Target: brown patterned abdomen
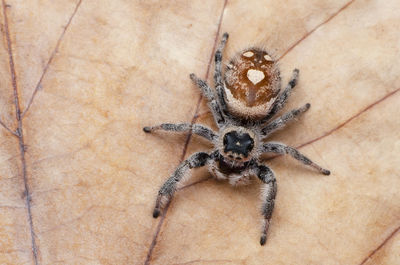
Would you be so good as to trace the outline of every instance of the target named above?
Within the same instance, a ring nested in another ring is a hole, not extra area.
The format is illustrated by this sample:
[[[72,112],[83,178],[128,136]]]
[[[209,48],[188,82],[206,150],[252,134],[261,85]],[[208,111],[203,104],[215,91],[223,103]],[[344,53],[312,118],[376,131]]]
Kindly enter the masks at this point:
[[[269,105],[276,97],[279,92],[280,86],[280,75],[279,70],[275,62],[266,51],[256,48],[252,48],[239,53],[228,65],[225,75],[225,80],[228,97],[228,103],[233,110],[234,111],[245,116],[254,116],[250,113],[252,108],[263,105]],[[259,116],[263,113],[257,113],[261,111],[256,111],[255,116]],[[239,109],[241,108],[246,109],[245,113]],[[233,98],[229,102],[229,97]],[[268,109],[262,108],[266,112]],[[235,104],[240,106],[231,106]]]

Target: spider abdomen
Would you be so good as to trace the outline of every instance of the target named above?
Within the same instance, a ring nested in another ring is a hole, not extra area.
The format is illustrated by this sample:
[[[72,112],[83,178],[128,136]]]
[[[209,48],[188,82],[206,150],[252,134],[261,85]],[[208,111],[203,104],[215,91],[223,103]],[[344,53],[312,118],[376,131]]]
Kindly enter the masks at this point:
[[[227,103],[231,111],[240,116],[251,118],[259,118],[266,114],[279,93],[280,87],[280,73],[276,63],[266,51],[256,48],[251,48],[241,52],[228,64],[225,75],[225,90],[227,97]]]

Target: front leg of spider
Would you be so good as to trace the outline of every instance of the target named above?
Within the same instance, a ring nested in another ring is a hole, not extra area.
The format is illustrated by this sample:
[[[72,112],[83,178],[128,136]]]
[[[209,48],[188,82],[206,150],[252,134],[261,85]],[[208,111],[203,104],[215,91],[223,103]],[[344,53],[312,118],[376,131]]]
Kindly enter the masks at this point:
[[[276,199],[277,187],[276,180],[274,174],[270,168],[264,165],[256,165],[255,171],[258,178],[264,183],[264,187],[262,189],[262,214],[264,218],[260,240],[260,244],[263,245],[266,243],[268,230],[269,229],[270,221],[274,207],[275,197]]]
[[[179,182],[183,180],[188,173],[188,170],[206,165],[207,161],[211,158],[210,155],[204,152],[199,152],[194,154],[179,165],[175,171],[167,181],[163,184],[158,193],[155,206],[153,213],[153,217],[156,218],[160,215],[161,210],[168,204],[176,190]]]

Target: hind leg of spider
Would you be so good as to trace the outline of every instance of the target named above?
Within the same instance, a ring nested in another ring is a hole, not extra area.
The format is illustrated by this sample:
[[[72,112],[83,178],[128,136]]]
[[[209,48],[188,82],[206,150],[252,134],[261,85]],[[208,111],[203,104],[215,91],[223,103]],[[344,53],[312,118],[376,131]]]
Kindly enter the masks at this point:
[[[207,99],[209,103],[209,106],[213,115],[214,119],[218,126],[219,127],[221,127],[226,123],[225,116],[221,110],[220,106],[217,100],[214,95],[214,93],[212,90],[204,80],[199,79],[194,73],[190,74],[190,77],[195,84],[201,89],[202,93]]]
[[[153,213],[153,217],[156,218],[160,215],[161,210],[168,204],[175,192],[178,186],[188,173],[188,170],[204,166],[211,159],[210,155],[204,152],[199,152],[194,154],[180,164],[175,171],[171,176],[163,185],[160,189],[158,193],[155,206]]]
[[[272,214],[274,207],[274,203],[277,191],[276,179],[271,169],[264,165],[256,165],[255,172],[258,177],[264,184],[262,192],[263,203],[262,206],[263,223],[261,235],[260,240],[260,244],[263,245],[266,243],[268,231]]]
[[[262,129],[262,139],[264,139],[272,133],[280,129],[285,126],[288,122],[294,119],[300,115],[301,114],[305,112],[310,108],[310,104],[308,103],[301,107],[302,108],[292,110],[277,118],[270,123]]]
[[[220,105],[223,112],[226,113],[227,111],[227,105],[225,100],[225,96],[223,86],[224,88],[222,73],[222,55],[227,41],[229,37],[229,33],[224,33],[221,40],[220,44],[217,49],[215,53],[215,66],[214,77],[216,92],[217,90],[218,101]]]
[[[262,152],[267,153],[265,152],[270,152],[280,154],[288,154],[297,160],[303,163],[303,164],[308,165],[314,168],[324,175],[330,175],[330,171],[321,167],[299,152],[299,151],[292,147],[279,143],[275,143],[267,142],[262,147]]]
[[[216,140],[218,138],[217,134],[210,129],[202,125],[196,124],[190,124],[186,123],[178,124],[173,124],[166,123],[155,126],[148,126],[143,128],[143,132],[149,133],[157,130],[161,130],[175,132],[182,132],[193,131],[191,132],[205,138],[210,141]]]
[[[273,104],[267,116],[262,119],[261,122],[266,122],[274,116],[279,110],[283,108],[287,100],[291,93],[292,89],[296,86],[299,74],[299,70],[294,68],[293,73],[291,79],[288,83],[284,90],[278,97]]]

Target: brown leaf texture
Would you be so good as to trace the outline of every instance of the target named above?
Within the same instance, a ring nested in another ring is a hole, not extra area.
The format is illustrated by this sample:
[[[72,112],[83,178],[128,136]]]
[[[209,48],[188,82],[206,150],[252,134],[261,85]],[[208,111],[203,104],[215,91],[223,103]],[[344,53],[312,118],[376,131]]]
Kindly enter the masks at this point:
[[[400,4],[399,0],[279,1],[264,0],[184,1],[107,1],[79,0],[57,1],[24,1],[2,0],[1,25],[3,40],[0,50],[0,135],[0,264],[400,264],[400,139],[400,62]],[[224,56],[226,62],[238,50],[254,45],[264,46],[279,59],[284,84],[294,68],[300,68],[300,79],[283,112],[310,102],[312,107],[304,116],[270,138],[299,148],[305,154],[332,172],[331,176],[323,176],[287,157],[276,157],[265,161],[277,174],[278,192],[267,244],[259,246],[260,220],[260,184],[256,181],[247,187],[235,188],[226,183],[213,180],[205,169],[193,170],[192,177],[176,195],[162,217],[153,220],[152,211],[158,190],[182,159],[196,151],[211,150],[211,145],[191,134],[143,133],[142,127],[167,122],[193,122],[205,124],[216,129],[204,100],[189,78],[191,71],[212,84],[213,67],[212,54],[223,32],[229,32],[230,36]]]

